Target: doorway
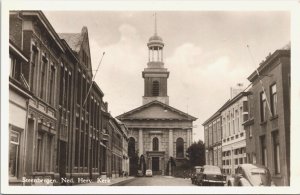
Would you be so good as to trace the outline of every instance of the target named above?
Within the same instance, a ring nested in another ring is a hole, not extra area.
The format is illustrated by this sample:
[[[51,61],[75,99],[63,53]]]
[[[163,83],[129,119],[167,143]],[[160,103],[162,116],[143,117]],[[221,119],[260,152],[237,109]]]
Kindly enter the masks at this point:
[[[67,161],[66,163],[67,158],[66,151],[66,142],[60,140],[59,143],[60,144],[59,147],[59,169],[60,177],[66,177],[66,167]]]
[[[152,157],[152,167],[153,175],[154,173],[159,171],[159,157]]]

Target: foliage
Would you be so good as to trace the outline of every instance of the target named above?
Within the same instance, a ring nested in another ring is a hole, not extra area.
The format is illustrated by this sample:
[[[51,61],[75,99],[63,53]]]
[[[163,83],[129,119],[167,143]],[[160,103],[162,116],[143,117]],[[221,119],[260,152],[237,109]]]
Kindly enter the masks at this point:
[[[199,142],[194,142],[187,150],[187,158],[188,156],[190,166],[201,166],[205,165],[205,146],[202,140],[197,141]]]

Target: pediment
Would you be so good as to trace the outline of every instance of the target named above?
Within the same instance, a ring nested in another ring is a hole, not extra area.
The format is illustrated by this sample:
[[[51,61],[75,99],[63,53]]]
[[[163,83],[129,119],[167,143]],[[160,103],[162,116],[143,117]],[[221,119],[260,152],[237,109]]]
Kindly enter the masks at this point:
[[[185,113],[168,105],[162,103],[158,101],[154,101],[137,108],[123,114],[117,117],[120,120],[129,119],[133,119],[142,120],[144,119],[151,120],[196,120],[196,118]]]

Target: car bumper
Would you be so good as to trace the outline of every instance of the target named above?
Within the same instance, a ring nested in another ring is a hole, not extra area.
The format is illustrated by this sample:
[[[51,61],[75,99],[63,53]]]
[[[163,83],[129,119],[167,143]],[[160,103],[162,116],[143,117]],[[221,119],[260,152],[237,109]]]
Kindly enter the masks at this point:
[[[213,180],[203,179],[202,181],[206,183],[210,183],[221,184],[226,184],[226,181],[219,181]]]

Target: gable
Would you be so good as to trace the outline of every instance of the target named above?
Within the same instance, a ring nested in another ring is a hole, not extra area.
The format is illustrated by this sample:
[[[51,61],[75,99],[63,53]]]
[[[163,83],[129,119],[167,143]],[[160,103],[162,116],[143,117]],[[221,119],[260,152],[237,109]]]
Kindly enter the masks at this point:
[[[154,101],[135,109],[123,114],[123,115],[118,116],[117,118],[121,120],[126,119],[145,119],[164,120],[195,120],[197,119],[185,113],[178,110],[167,105],[157,101]]]
[[[152,105],[149,107],[147,107],[139,111],[132,114],[131,115],[132,118],[139,118],[160,119],[184,119],[186,118],[182,116],[175,112],[170,110],[170,109],[165,108],[165,110],[162,106],[158,105]]]
[[[79,43],[80,44],[79,59],[82,64],[89,70],[91,70],[92,69],[91,62],[90,48],[89,43],[88,32],[86,27],[83,27],[81,33],[81,39]],[[90,74],[93,72],[89,71],[89,75]]]

